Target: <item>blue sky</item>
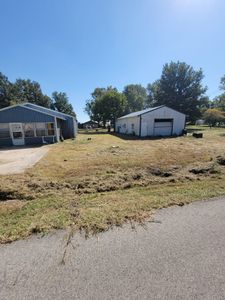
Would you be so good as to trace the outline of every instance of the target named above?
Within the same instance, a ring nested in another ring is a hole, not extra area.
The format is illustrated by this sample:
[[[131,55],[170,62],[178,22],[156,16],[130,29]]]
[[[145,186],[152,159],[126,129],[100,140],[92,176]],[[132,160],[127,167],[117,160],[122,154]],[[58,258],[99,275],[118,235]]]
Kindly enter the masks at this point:
[[[39,82],[44,93],[50,95],[54,90],[66,92],[75,109],[79,121],[86,121],[88,117],[83,111],[85,100],[90,98],[90,93],[97,87],[115,86],[121,91],[126,84],[139,83],[145,86],[159,78],[164,64],[171,61],[185,61],[196,69],[202,68],[205,75],[204,83],[208,86],[208,95],[212,98],[221,92],[218,88],[220,79],[225,72],[225,0],[219,0],[0,0],[0,32],[1,36],[0,55],[0,71],[13,81],[17,78],[28,78]]]

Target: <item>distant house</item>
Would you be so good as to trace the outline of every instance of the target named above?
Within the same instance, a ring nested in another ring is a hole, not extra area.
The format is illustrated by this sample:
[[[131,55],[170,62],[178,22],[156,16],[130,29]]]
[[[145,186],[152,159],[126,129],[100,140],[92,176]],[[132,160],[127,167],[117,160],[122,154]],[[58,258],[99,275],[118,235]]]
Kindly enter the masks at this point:
[[[185,114],[179,112],[164,105],[161,106],[150,108],[140,111],[128,114],[117,119],[116,124],[116,133],[135,135],[141,137],[162,136],[166,136],[181,135],[185,127]]]
[[[88,129],[98,128],[98,122],[90,120],[91,121],[89,121],[79,124],[79,128]]]
[[[201,119],[197,119],[199,120],[196,120],[195,125],[204,125],[205,124],[205,120]]]
[[[75,138],[77,134],[77,120],[72,116],[30,103],[21,104],[0,109],[0,146],[7,146],[16,145],[14,146],[54,143],[59,141],[62,139]]]

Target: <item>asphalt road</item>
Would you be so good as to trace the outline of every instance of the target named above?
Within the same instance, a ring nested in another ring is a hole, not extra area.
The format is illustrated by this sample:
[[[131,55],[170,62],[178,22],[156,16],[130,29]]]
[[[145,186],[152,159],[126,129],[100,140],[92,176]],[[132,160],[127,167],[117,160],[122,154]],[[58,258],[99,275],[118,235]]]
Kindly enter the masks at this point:
[[[77,234],[72,238],[72,243],[65,248],[67,234],[62,230],[44,237],[34,236],[28,240],[15,242],[11,244],[0,246],[0,299],[30,299],[118,299],[200,299],[209,300],[225,299],[225,198],[211,201],[198,202],[182,207],[174,207],[159,211],[155,216],[156,223],[147,223],[145,227],[138,226],[133,230],[127,225],[123,228],[117,228],[95,237],[85,240],[85,238]],[[63,253],[66,248],[65,264],[62,264]]]

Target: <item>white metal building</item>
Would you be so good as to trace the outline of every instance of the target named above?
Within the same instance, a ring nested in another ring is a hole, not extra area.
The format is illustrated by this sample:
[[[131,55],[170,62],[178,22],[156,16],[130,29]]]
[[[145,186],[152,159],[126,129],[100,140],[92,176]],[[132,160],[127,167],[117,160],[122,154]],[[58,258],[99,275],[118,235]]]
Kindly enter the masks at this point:
[[[116,124],[116,131],[117,133],[133,135],[141,137],[156,136],[166,136],[181,135],[185,126],[185,114],[179,112],[164,105],[163,106],[155,107],[132,113],[121,117],[117,119]]]

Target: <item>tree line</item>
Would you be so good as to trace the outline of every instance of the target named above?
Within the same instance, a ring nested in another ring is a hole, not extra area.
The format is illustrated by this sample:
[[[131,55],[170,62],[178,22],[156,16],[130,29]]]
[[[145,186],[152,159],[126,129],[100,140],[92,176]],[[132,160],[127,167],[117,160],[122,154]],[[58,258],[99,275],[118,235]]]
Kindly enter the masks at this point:
[[[162,73],[160,78],[154,82],[149,84],[145,88],[140,84],[130,84],[124,87],[123,91],[119,92],[115,87],[110,86],[106,88],[96,88],[91,95],[91,99],[86,101],[85,112],[89,115],[90,119],[104,125],[108,122],[115,124],[115,120],[119,117],[126,114],[148,108],[162,105],[166,105],[185,114],[188,121],[193,122],[200,118],[204,118],[209,122],[211,122],[212,117],[221,120],[222,116],[224,121],[225,105],[225,76],[221,78],[221,83],[220,87],[223,93],[211,101],[206,93],[208,88],[202,84],[204,76],[202,69],[196,70],[191,66],[183,62],[174,62],[166,63],[163,67]]]
[[[0,72],[0,109],[8,106],[28,102],[35,104],[61,112],[75,116],[75,113],[71,104],[65,92],[56,92],[58,91],[53,92],[51,97],[50,97],[42,93],[41,87],[39,83],[35,81],[31,81],[30,79],[16,79],[15,82],[10,82],[8,78],[4,74]]]

